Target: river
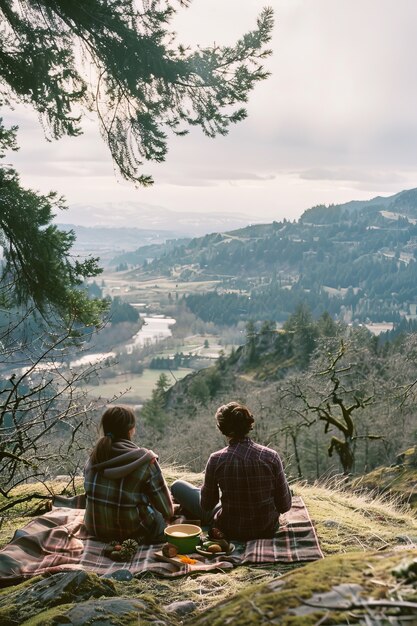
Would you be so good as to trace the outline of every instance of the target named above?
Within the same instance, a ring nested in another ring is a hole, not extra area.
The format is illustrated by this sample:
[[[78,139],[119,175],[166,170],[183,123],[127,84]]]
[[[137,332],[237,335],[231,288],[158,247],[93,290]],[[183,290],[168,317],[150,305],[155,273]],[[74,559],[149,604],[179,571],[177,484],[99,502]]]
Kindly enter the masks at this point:
[[[131,342],[125,346],[128,354],[131,354],[134,349],[150,344],[155,343],[172,336],[171,326],[175,324],[176,320],[173,318],[164,317],[163,315],[141,316],[144,321],[144,323],[140,330],[132,338]]]
[[[164,339],[172,336],[171,328],[177,321],[173,318],[169,318],[162,315],[145,316],[141,315],[144,320],[144,323],[141,328],[131,339],[125,346],[127,354],[131,354],[133,350],[151,344],[156,343]],[[87,354],[76,360],[71,362],[71,367],[75,367],[84,366],[90,364],[92,365],[105,360],[109,358],[113,358],[117,356],[116,352],[104,352]]]

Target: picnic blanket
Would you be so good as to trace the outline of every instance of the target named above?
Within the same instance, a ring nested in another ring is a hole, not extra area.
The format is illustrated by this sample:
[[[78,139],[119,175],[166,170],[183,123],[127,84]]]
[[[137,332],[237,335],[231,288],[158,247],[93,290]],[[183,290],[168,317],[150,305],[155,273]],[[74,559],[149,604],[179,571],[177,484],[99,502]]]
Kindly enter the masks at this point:
[[[195,572],[205,572],[216,569],[225,570],[241,565],[282,562],[287,563],[318,560],[323,557],[313,525],[304,503],[300,497],[294,497],[291,510],[280,517],[280,528],[274,538],[254,540],[243,543],[235,542],[236,550],[229,556],[206,558],[196,555],[199,560],[195,565],[167,563],[157,560],[154,553],[162,548],[162,544],[140,546],[132,559],[125,563],[115,562],[104,554],[105,544],[89,537],[83,522],[84,508],[54,507],[51,512],[33,519],[24,528],[17,531],[12,541],[0,551],[0,585],[4,586],[40,574],[51,574],[69,570],[87,570],[105,576],[110,576],[120,569],[129,570],[134,576],[148,572],[169,577],[176,577]]]

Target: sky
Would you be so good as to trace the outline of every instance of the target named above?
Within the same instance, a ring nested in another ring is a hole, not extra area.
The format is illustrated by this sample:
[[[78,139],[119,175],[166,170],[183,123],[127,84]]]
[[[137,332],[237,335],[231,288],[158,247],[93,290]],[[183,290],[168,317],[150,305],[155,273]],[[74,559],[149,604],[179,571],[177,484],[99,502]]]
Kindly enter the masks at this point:
[[[171,139],[165,164],[144,166],[144,172],[154,174],[155,186],[144,189],[123,181],[114,169],[93,117],[84,122],[84,136],[47,142],[36,116],[31,110],[18,107],[12,112],[2,111],[5,121],[19,124],[19,153],[8,158],[20,172],[23,184],[44,193],[54,189],[66,197],[69,209],[62,221],[86,225],[96,223],[140,226],[140,206],[157,211],[240,214],[250,221],[267,221],[298,218],[304,210],[314,205],[368,199],[378,195],[386,196],[417,185],[417,3],[413,0],[274,0],[275,23],[271,45],[274,54],[264,62],[272,76],[257,85],[249,97],[248,119],[232,128],[226,137],[208,139],[196,128],[187,137]],[[193,45],[230,44],[253,26],[265,2],[260,0],[194,0],[188,9],[179,9],[174,25],[180,41]],[[109,203],[136,203],[137,213],[117,211],[117,221]],[[103,207],[97,212],[83,210],[84,205]]]

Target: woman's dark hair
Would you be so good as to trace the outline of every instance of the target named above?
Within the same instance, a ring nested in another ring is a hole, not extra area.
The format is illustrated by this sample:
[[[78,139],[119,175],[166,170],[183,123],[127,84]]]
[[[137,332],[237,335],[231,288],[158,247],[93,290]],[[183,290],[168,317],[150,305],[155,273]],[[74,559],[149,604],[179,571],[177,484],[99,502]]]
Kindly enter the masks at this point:
[[[252,414],[246,406],[237,402],[231,402],[218,408],[215,416],[218,427],[223,434],[229,437],[236,438],[244,438],[253,427],[254,419]]]
[[[131,429],[135,427],[135,414],[131,408],[123,405],[115,405],[117,406],[108,407],[103,414],[101,419],[100,426],[104,436],[101,437],[92,451],[90,457],[90,462],[94,465],[109,460],[112,456],[112,446],[113,442],[119,439],[130,439],[129,433]]]

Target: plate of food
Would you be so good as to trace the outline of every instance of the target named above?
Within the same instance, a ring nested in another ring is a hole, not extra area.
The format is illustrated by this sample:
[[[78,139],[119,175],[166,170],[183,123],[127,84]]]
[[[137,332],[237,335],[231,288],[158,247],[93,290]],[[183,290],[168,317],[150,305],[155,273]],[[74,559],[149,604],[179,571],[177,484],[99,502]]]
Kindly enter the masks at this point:
[[[209,540],[203,541],[200,545],[196,547],[196,551],[200,554],[207,557],[223,556],[227,556],[231,554],[235,549],[235,545],[229,542],[224,539],[218,540]]]

